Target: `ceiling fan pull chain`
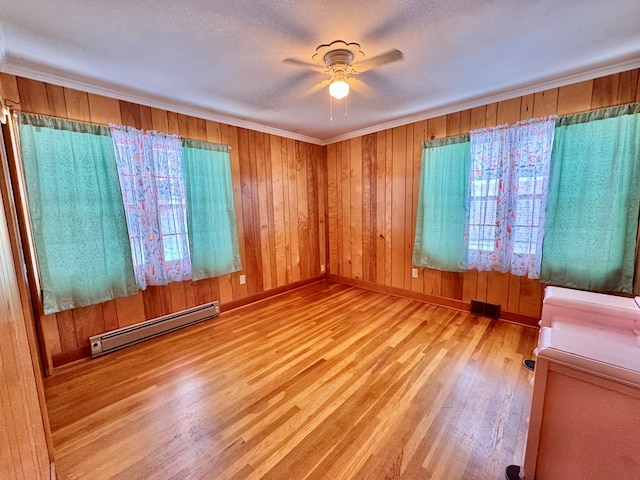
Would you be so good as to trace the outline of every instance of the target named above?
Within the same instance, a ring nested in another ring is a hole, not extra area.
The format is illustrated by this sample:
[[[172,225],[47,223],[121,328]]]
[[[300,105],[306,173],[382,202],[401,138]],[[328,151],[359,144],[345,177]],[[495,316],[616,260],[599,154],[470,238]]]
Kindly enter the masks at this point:
[[[334,98],[330,95],[329,94],[330,104],[330,121],[333,121],[333,104],[332,100]]]

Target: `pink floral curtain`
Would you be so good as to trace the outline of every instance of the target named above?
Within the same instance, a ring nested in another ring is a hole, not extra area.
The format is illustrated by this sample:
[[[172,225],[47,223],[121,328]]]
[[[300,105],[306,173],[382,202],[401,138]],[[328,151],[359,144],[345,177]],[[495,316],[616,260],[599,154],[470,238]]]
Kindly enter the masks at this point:
[[[124,203],[136,279],[139,289],[145,289],[149,285],[164,285],[170,282],[191,279],[191,272],[186,221],[185,194],[182,166],[182,147],[180,137],[144,131],[129,127],[110,125],[115,152],[119,179]]]
[[[471,163],[467,201],[467,219],[465,227],[465,267],[481,270],[495,270],[538,279],[540,272],[543,231],[550,162],[555,126],[555,115],[519,123],[510,127],[506,125],[471,131]]]

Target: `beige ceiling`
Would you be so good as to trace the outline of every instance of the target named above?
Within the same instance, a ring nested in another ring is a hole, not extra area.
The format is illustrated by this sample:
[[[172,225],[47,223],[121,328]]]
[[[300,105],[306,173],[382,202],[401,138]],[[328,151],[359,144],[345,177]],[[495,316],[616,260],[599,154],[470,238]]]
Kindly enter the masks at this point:
[[[108,0],[0,0],[0,67],[2,71],[258,130],[322,144],[530,92],[640,66],[640,0],[341,0]],[[348,117],[344,117],[344,102],[334,102],[334,121],[330,120],[328,88],[318,88],[326,75],[282,62],[290,57],[310,62],[317,45],[338,39],[360,43],[367,59],[393,48],[403,51],[404,59],[362,74],[352,81],[352,92],[348,98]]]

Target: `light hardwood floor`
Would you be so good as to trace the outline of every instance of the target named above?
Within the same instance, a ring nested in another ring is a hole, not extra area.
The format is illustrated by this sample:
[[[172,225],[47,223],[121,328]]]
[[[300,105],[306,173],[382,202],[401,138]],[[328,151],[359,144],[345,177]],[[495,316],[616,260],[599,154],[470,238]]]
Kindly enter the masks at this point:
[[[221,317],[95,360],[84,361],[61,370],[45,382],[58,470],[60,479],[417,479],[502,479],[506,464],[520,463],[530,402],[529,375],[520,362],[531,355],[538,331],[411,300],[330,283],[321,282],[254,305],[224,313]]]

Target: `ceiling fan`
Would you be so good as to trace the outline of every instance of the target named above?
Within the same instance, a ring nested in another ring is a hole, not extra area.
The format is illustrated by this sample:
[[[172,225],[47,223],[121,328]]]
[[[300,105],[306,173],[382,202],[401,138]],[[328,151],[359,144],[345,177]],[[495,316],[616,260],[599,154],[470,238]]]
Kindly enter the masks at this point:
[[[349,77],[363,73],[377,67],[403,59],[403,53],[396,49],[392,49],[364,61],[364,54],[359,43],[347,43],[341,40],[336,40],[328,44],[322,44],[317,47],[312,59],[316,63],[312,63],[293,58],[287,58],[282,62],[315,70],[329,75],[328,83],[331,97],[341,99],[347,96],[350,90]]]

